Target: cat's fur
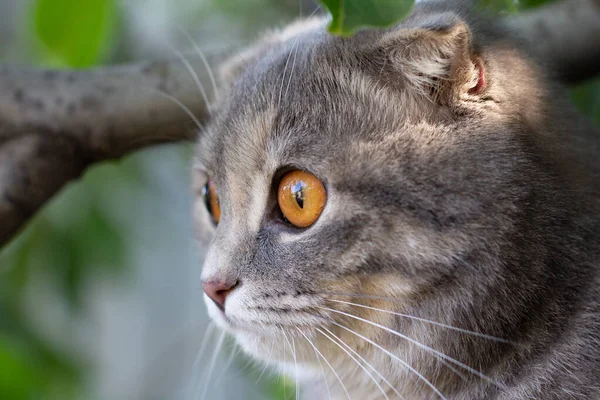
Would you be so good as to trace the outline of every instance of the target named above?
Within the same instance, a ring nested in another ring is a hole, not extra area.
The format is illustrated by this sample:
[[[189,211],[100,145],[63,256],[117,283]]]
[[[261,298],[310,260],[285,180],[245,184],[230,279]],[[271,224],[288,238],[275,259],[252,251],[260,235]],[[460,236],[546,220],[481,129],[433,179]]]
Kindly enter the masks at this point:
[[[218,186],[222,217],[213,235],[201,197],[195,210],[200,232],[210,231],[212,241],[201,278],[240,282],[226,300],[224,315],[208,300],[209,311],[219,326],[233,334],[244,350],[299,377],[306,399],[346,399],[340,379],[353,400],[383,399],[382,388],[390,399],[400,398],[385,379],[406,399],[441,399],[432,386],[448,399],[600,399],[600,148],[600,136],[574,112],[562,88],[550,80],[529,49],[500,26],[473,16],[456,2],[424,2],[401,25],[385,31],[365,30],[348,39],[328,35],[324,19],[311,19],[274,34],[224,67],[224,83],[215,118],[200,139],[197,176],[200,187],[209,175]],[[282,172],[290,167],[310,171],[325,182],[329,200],[318,222],[306,229],[295,229],[282,221],[276,205],[276,188]],[[317,330],[321,324],[343,340],[377,371],[360,369],[348,354]],[[346,301],[413,316],[505,339],[508,343],[463,333],[424,321],[338,302]],[[342,311],[400,332],[402,338],[382,328],[330,310]],[[473,92],[479,77],[482,65],[486,86]],[[440,353],[464,363],[458,366]],[[433,353],[415,341],[440,352]]]

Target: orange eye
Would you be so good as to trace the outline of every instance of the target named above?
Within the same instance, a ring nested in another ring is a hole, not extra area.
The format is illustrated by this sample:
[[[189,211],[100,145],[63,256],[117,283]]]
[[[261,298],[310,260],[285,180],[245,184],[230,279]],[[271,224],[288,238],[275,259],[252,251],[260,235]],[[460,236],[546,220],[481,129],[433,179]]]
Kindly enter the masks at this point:
[[[221,212],[216,187],[213,181],[209,180],[203,189],[203,195],[205,204],[211,216],[214,223],[218,224],[220,217]]]
[[[294,170],[285,174],[280,182],[278,190],[278,204],[285,218],[293,225],[299,228],[305,228],[315,223],[321,214],[325,206],[327,199],[327,194],[323,183],[316,177],[310,173],[298,170]]]

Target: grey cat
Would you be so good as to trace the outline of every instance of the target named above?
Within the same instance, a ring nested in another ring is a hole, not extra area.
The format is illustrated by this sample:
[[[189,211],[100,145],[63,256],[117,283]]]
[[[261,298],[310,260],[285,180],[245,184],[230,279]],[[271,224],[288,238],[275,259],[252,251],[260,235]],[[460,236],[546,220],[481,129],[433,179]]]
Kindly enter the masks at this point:
[[[534,57],[535,51],[502,26],[473,14],[459,2],[421,2],[407,20],[389,30],[364,30],[349,39],[328,35],[324,18],[310,18],[273,34],[223,67],[223,89],[213,119],[200,139],[196,175],[198,198],[195,213],[200,238],[212,240],[201,274],[209,311],[217,325],[231,334],[246,352],[298,380],[306,399],[600,399],[600,135],[572,109],[562,87],[551,79],[549,71]]]

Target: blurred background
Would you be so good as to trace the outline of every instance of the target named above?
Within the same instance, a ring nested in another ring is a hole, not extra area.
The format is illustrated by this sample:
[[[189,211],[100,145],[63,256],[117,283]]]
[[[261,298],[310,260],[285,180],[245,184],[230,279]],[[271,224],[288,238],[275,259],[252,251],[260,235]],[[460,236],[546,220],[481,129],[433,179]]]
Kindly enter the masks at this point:
[[[199,400],[206,389],[206,399],[293,399],[293,388],[276,376],[266,373],[241,356],[227,340],[219,354],[214,354],[218,334],[206,334],[208,325],[199,280],[203,251],[191,241],[190,145],[163,145],[90,169],[80,181],[71,185],[54,198],[17,239],[0,251],[0,400]],[[83,68],[160,57],[173,57],[173,48],[195,57],[185,33],[190,34],[209,57],[218,57],[248,43],[265,30],[312,12],[316,5],[310,0],[0,0],[0,62],[62,68]],[[600,123],[600,81],[596,80],[573,89],[573,100],[588,115]],[[482,0],[482,5],[498,12],[518,12],[523,8],[548,2],[543,0]],[[209,368],[214,357],[214,369],[209,378]],[[209,344],[201,351],[203,341]]]

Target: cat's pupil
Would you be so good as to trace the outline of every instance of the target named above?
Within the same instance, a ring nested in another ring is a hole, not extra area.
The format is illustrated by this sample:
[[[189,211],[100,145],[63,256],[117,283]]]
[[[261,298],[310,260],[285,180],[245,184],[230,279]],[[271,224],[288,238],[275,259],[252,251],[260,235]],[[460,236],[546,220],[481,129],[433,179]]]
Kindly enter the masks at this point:
[[[295,197],[295,199],[299,207],[302,209],[304,208],[304,187],[303,182],[299,182],[294,186],[293,190]]]
[[[216,192],[216,188],[213,182],[209,180],[202,190],[203,199],[207,209],[215,225],[219,223],[221,210],[220,209],[219,198]]]
[[[213,212],[211,205],[211,198],[210,191],[208,183],[203,187],[202,193],[204,200],[205,205],[207,209],[212,216]]]

